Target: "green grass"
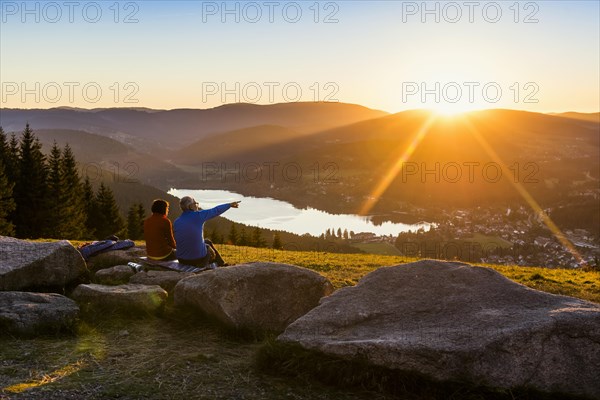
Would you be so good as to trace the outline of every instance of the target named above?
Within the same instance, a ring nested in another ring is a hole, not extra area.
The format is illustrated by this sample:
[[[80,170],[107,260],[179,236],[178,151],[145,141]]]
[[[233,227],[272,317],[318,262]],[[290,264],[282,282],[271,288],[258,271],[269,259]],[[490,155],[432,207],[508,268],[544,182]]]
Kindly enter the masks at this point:
[[[225,260],[231,263],[238,263],[256,261],[269,261],[293,264],[314,270],[329,279],[336,289],[356,284],[360,278],[382,266],[391,266],[409,262],[417,261],[417,259],[400,256],[390,256],[370,254],[348,254],[313,252],[299,252],[224,245],[218,245]],[[512,280],[531,288],[551,293],[576,297],[586,300],[600,303],[600,272],[566,269],[551,269],[539,267],[510,266],[487,264],[473,264],[492,268]],[[539,273],[539,277],[534,276]]]
[[[463,239],[468,242],[478,243],[482,246],[488,246],[491,244],[493,244],[499,248],[507,249],[512,247],[512,243],[500,237],[496,236],[490,236],[479,233],[474,233],[472,237]]]

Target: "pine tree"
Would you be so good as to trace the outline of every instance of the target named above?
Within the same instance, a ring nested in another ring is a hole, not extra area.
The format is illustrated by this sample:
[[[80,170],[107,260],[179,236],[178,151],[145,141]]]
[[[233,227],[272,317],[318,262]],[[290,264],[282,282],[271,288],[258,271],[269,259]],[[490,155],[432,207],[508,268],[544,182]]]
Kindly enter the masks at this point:
[[[142,225],[144,220],[140,220],[139,206],[142,204],[139,203],[135,203],[130,206],[128,211],[127,224],[127,230],[128,238],[132,240],[139,240],[142,238],[143,230]]]
[[[209,236],[209,238],[213,243],[218,244],[222,243],[222,238],[216,226],[214,226],[211,230]]]
[[[8,145],[7,137],[2,127],[0,125],[0,162],[4,163],[2,165],[6,164],[6,160],[8,156],[9,150],[9,143]]]
[[[16,232],[17,236],[21,238],[39,238],[43,233],[47,232],[46,226],[48,219],[48,211],[46,208],[46,188],[47,170],[45,162],[45,157],[41,150],[41,145],[28,124],[23,132],[19,149],[18,172],[18,177],[15,181],[14,196],[16,204],[15,218]]]
[[[278,232],[276,232],[273,237],[272,248],[275,249],[283,249],[283,246],[281,241],[280,236]]]
[[[252,233],[252,238],[251,236],[250,244],[255,247],[264,247],[267,245],[262,237],[262,232],[260,228],[256,226]]]
[[[239,241],[239,236],[237,230],[235,226],[235,223],[232,223],[229,233],[228,238],[229,242],[234,245],[237,245]]]
[[[67,143],[62,152],[61,161],[60,177],[62,188],[60,200],[61,213],[64,217],[59,222],[59,232],[61,238],[72,239],[83,239],[86,235],[86,219],[87,217],[82,184],[78,173],[75,159],[70,147]]]
[[[337,232],[337,236],[338,238],[342,238],[342,232],[341,228],[338,228]]]
[[[15,234],[15,227],[9,219],[10,214],[16,207],[13,196],[13,190],[14,184],[8,180],[8,178],[4,171],[3,159],[0,159],[0,235],[11,236]]]
[[[18,141],[13,133],[9,142],[8,139],[1,126],[0,128],[0,159],[4,163],[4,168],[8,181],[14,184],[17,178],[18,166],[18,152],[19,148]]]
[[[65,216],[62,212],[61,201],[62,194],[61,169],[61,152],[55,140],[54,142],[47,162],[48,170],[47,189],[45,206],[47,213],[47,224],[45,224],[47,230],[42,234],[46,237],[51,238],[61,238],[60,233],[57,228]]]
[[[97,217],[97,203],[92,186],[88,177],[86,175],[82,188],[83,196],[82,194],[83,201],[83,205],[85,217],[85,225],[86,233],[83,237],[86,239],[96,238],[95,231],[95,221]]]
[[[347,240],[349,239],[349,234],[347,229],[345,229],[343,233],[343,238]]]
[[[144,231],[143,224],[144,226],[144,221],[146,218],[146,211],[141,201],[138,205],[137,210],[138,218],[140,222],[140,232],[141,230],[140,240],[144,240]]]
[[[101,183],[98,191],[96,195],[97,211],[95,218],[93,218],[96,239],[102,239],[110,235],[119,234],[124,229],[125,224],[121,216],[113,194],[112,190]]]
[[[10,142],[7,141],[7,137],[1,126],[0,128],[0,161],[3,165],[4,177],[6,179],[4,192],[5,190],[7,194],[10,191],[11,206],[7,202],[6,206],[8,207],[3,213],[4,216],[2,217],[7,225],[6,232],[10,231],[13,236],[15,234],[14,227],[16,204],[14,200],[14,188],[17,177],[18,165],[18,142],[14,134],[11,137]]]
[[[237,244],[241,246],[248,246],[250,243],[249,239],[247,235],[244,227],[242,227],[240,232],[239,239]]]

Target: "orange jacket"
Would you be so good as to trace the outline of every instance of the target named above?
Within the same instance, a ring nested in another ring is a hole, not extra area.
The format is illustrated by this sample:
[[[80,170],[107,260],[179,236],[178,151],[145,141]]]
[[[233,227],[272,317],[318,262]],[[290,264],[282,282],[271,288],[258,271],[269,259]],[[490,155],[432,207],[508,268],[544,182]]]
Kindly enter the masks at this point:
[[[146,244],[146,250],[149,257],[158,258],[163,258],[169,255],[172,250],[176,248],[176,244],[173,235],[173,231],[171,222],[165,215],[154,213],[144,221],[144,233]]]

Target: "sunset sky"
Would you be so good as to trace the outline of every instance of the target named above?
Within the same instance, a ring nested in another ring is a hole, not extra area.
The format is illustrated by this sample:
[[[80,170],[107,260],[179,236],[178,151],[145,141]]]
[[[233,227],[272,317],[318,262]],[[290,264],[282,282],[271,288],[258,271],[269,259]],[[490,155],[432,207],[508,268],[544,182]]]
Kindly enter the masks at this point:
[[[425,11],[422,2],[369,1],[305,2],[227,2],[167,2],[155,1],[121,2],[79,2],[71,10],[61,2],[25,2],[1,1],[0,56],[1,106],[19,108],[86,107],[208,108],[237,101],[267,104],[288,101],[337,100],[392,112],[418,108],[433,108],[442,111],[458,111],[476,108],[507,108],[546,112],[578,111],[595,112],[600,111],[600,10],[598,1],[476,2],[470,8],[466,2],[427,2]]]

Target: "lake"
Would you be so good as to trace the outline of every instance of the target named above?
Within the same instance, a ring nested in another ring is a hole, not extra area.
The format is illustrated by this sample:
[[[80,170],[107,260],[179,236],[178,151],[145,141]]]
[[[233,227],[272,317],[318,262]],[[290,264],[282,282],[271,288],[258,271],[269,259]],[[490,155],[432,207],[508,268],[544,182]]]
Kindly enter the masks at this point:
[[[268,198],[247,197],[237,193],[223,190],[201,190],[171,189],[168,193],[179,198],[186,196],[192,196],[199,203],[201,208],[206,209],[225,203],[242,200],[239,209],[230,209],[223,216],[230,220],[252,226],[258,226],[262,228],[285,231],[301,235],[307,233],[317,237],[329,229],[338,229],[358,232],[371,232],[379,236],[384,235],[391,235],[396,236],[401,232],[405,232],[409,230],[415,231],[421,228],[429,230],[431,224],[427,223],[409,224],[386,222],[376,225],[368,217],[348,214],[333,214],[312,208],[304,209],[299,209],[287,202]]]

